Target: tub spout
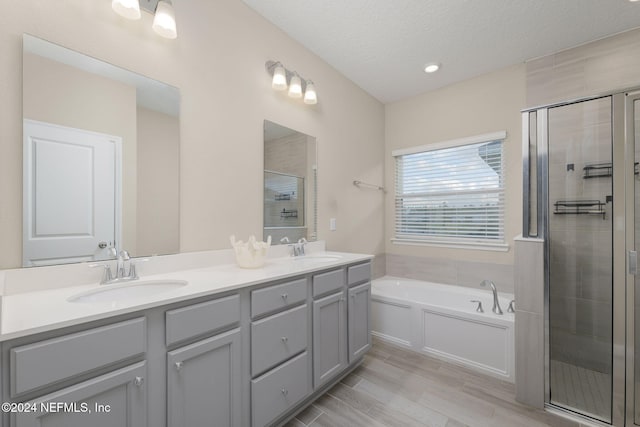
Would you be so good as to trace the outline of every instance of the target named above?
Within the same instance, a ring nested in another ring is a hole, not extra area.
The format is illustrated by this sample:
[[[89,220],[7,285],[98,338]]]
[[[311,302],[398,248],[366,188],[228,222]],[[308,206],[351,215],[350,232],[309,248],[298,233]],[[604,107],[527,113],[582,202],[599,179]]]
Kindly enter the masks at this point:
[[[493,306],[492,310],[495,314],[502,315],[503,315],[503,312],[499,304],[498,295],[497,290],[494,283],[491,281],[487,280],[483,280],[480,284],[481,288],[487,285],[487,283],[490,287],[492,291],[493,295]]]

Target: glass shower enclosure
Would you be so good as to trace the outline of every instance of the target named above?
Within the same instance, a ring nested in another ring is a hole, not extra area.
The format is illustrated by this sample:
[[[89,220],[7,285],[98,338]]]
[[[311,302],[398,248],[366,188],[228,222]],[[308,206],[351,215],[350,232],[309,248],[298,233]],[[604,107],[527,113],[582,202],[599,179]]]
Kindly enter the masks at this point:
[[[523,111],[524,194],[523,237],[537,237],[545,241],[545,403],[548,407],[606,424],[621,426],[640,425],[640,367],[636,362],[640,353],[640,341],[635,334],[640,332],[640,294],[636,251],[640,246],[640,179],[637,171],[640,158],[640,92],[623,92]]]

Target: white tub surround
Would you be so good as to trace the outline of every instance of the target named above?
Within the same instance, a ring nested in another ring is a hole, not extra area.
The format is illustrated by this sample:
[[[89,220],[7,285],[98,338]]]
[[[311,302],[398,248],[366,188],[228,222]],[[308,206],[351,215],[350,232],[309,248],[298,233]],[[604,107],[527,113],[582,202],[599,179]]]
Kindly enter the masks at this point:
[[[262,283],[372,259],[372,255],[331,252],[324,251],[324,242],[309,243],[306,258],[294,260],[290,257],[286,246],[276,246],[271,249],[264,267],[256,269],[243,269],[236,266],[233,250],[222,250],[153,257],[147,262],[139,264],[138,271],[142,281],[188,281],[187,285],[148,297],[112,302],[79,303],[67,301],[70,297],[102,287],[115,285],[100,285],[101,269],[90,269],[86,263],[69,265],[0,271],[0,278],[5,277],[3,285],[4,295],[1,300],[0,342],[11,339],[133,312],[200,297],[218,294]]]
[[[514,382],[514,314],[506,312],[513,295],[499,292],[499,301],[504,314],[498,315],[492,312],[493,298],[490,290],[453,286],[386,276],[372,281],[372,334],[388,342],[419,352],[469,367],[501,379]],[[481,313],[476,311],[477,304],[470,300],[480,300],[485,311]]]

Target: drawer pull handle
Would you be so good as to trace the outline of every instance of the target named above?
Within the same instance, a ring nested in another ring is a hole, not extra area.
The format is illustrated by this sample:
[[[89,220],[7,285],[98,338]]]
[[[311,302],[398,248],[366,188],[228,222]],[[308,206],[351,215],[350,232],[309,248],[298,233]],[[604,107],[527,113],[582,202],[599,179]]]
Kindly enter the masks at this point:
[[[282,342],[285,343],[288,341],[288,337],[284,336],[286,337],[281,337]]]
[[[175,365],[177,371],[180,371],[183,366],[183,362],[176,362]]]
[[[288,394],[288,390],[285,388],[284,387],[281,391],[284,396],[287,396]]]
[[[137,376],[134,380],[134,385],[138,387],[140,387],[142,386],[144,382],[144,378],[142,377]]]
[[[281,295],[282,299],[286,301],[288,297],[288,295],[289,294],[285,293]]]

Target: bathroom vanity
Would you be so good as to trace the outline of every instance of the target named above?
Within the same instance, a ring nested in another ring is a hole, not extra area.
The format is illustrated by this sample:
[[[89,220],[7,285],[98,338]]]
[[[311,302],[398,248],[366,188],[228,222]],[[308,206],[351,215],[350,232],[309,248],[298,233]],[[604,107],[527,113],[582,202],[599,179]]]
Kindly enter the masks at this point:
[[[189,284],[160,298],[123,307],[116,304],[77,303],[68,302],[70,290],[45,291],[41,298],[52,299],[56,292],[61,301],[50,303],[56,310],[65,306],[72,313],[48,326],[45,318],[21,331],[6,332],[4,324],[1,347],[2,367],[0,374],[2,401],[14,403],[15,412],[3,413],[3,425],[13,427],[58,426],[248,426],[278,425],[292,416],[354,368],[370,346],[370,300],[371,256],[342,254],[338,257],[272,260],[264,269],[245,271],[229,265],[164,274],[165,279],[181,278]],[[13,304],[22,305],[21,298],[4,297],[5,318],[17,315]],[[34,293],[32,300],[37,307],[38,293]]]

